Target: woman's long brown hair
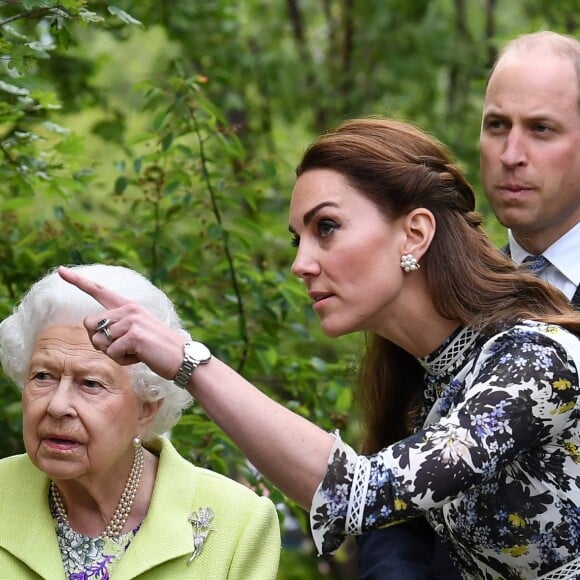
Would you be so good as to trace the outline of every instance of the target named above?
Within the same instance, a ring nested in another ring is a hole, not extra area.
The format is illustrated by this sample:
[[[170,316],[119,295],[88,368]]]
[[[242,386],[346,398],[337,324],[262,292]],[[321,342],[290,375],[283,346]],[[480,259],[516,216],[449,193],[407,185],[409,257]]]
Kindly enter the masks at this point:
[[[495,247],[481,226],[481,217],[475,210],[475,193],[442,145],[430,136],[412,125],[390,119],[368,118],[349,121],[316,140],[306,151],[296,171],[298,176],[311,169],[331,169],[340,173],[362,194],[372,201],[388,219],[395,219],[418,207],[428,208],[436,218],[436,231],[431,245],[421,262],[436,310],[443,316],[474,327],[488,335],[501,327],[525,319],[556,323],[580,334],[580,318],[560,291],[530,274],[518,269],[508,257]],[[373,452],[408,435],[413,402],[422,386],[423,370],[414,357],[383,337],[367,332],[356,396],[366,428],[364,452]]]

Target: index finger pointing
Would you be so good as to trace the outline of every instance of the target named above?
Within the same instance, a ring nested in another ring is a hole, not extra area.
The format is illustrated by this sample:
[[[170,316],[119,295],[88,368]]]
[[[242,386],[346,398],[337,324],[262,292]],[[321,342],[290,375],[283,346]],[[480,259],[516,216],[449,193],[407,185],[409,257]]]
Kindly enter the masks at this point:
[[[117,308],[130,302],[127,298],[109,289],[98,282],[91,280],[64,266],[58,267],[58,273],[64,281],[72,284],[78,288],[91,296],[107,309]]]

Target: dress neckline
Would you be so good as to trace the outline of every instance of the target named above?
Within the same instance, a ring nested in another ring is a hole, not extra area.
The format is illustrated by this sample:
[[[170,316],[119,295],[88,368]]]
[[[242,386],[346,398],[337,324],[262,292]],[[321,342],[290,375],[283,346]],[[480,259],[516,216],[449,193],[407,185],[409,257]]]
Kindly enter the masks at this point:
[[[467,326],[462,326],[452,333],[435,351],[424,357],[422,357],[416,359],[429,375],[439,375],[451,371],[457,364],[463,360],[465,354],[472,346],[479,336],[478,332],[472,328]]]

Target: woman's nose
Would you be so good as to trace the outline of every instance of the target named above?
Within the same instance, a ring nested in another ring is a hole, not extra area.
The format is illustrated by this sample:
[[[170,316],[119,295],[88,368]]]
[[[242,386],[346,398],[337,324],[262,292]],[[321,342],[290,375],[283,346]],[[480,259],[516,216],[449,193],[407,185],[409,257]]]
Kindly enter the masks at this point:
[[[298,249],[296,256],[291,267],[292,274],[303,279],[310,276],[314,276],[320,274],[320,264],[318,260],[311,251],[307,251],[306,247],[302,245]]]
[[[61,378],[58,384],[53,391],[51,397],[47,410],[49,414],[55,417],[60,417],[73,414],[74,410],[73,400],[74,398],[74,386],[70,380],[65,378]]]

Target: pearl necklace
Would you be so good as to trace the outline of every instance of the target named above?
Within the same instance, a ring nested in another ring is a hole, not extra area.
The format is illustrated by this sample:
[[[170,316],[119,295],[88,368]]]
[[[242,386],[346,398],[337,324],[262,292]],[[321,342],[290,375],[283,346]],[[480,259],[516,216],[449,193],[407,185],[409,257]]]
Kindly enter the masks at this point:
[[[132,468],[115,513],[103,532],[100,537],[105,537],[112,538],[120,536],[129,515],[132,509],[141,477],[144,463],[143,447],[139,444],[135,449],[135,456]],[[53,480],[50,485],[50,491],[52,500],[58,516],[67,526],[70,526],[66,508],[57,486]]]

